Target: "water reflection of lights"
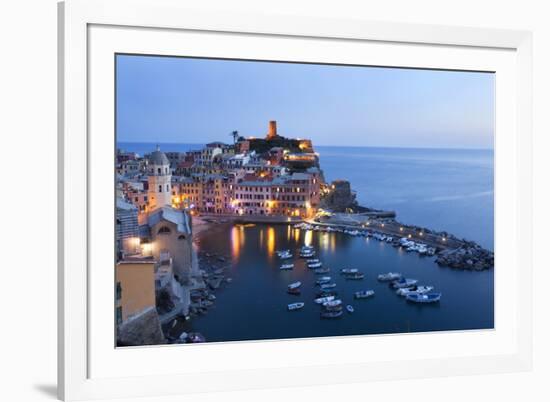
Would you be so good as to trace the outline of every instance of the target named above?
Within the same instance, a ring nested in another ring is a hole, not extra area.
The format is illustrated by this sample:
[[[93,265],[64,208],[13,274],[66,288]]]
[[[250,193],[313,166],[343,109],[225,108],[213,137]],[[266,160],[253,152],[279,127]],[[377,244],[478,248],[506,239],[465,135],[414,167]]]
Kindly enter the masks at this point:
[[[239,256],[240,252],[241,243],[240,238],[241,240],[241,236],[244,232],[235,226],[234,225],[231,231],[231,243],[232,255],[233,259],[237,260]]]
[[[329,235],[329,233],[322,233],[321,237],[320,238],[320,247],[325,250],[327,250],[329,247],[329,243],[332,236]]]
[[[295,242],[299,242],[300,238],[300,236],[301,230],[299,229],[294,229],[294,240]]]
[[[287,241],[290,241],[291,235],[291,226],[289,225],[287,225]]]
[[[260,239],[259,237],[260,245],[259,243],[260,249],[263,249],[264,232],[264,229],[261,229],[260,232]]]
[[[310,230],[306,230],[305,233],[304,241],[304,245],[309,246],[311,245],[312,241],[313,232]]]
[[[267,229],[267,246],[268,256],[272,256],[275,250],[275,230],[272,226]]]

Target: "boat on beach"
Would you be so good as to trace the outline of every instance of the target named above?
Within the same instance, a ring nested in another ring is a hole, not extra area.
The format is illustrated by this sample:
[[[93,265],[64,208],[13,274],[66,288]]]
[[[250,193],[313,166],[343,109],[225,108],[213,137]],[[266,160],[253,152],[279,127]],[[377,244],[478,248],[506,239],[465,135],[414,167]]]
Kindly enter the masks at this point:
[[[401,279],[402,275],[399,273],[389,272],[385,274],[380,274],[376,277],[380,281],[393,281]]]
[[[368,298],[374,296],[375,293],[374,290],[361,290],[363,291],[358,291],[354,293],[354,297],[357,299],[361,299]]]
[[[409,294],[406,296],[406,300],[411,302],[418,303],[432,303],[439,302],[442,294],[441,293],[433,292],[434,293],[420,294]]]
[[[289,264],[284,264],[280,266],[280,270],[292,270],[294,266],[294,264],[292,263],[287,263]]]
[[[304,307],[305,303],[303,302],[298,302],[289,304],[288,305],[287,307],[289,311],[293,311],[298,310]]]

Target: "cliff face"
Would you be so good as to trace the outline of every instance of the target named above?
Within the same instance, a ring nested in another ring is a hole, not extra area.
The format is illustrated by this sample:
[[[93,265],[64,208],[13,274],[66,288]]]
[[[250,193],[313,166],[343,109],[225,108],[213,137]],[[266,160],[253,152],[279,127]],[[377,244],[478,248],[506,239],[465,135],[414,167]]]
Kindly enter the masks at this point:
[[[120,326],[117,331],[117,346],[130,346],[153,345],[163,344],[166,343],[162,330],[158,314],[155,308],[152,307],[145,310],[138,315],[129,319]]]
[[[336,180],[331,183],[329,192],[321,199],[321,208],[336,212],[345,212],[349,209],[355,209],[358,207],[356,199],[356,195],[352,192],[349,181],[343,180]]]

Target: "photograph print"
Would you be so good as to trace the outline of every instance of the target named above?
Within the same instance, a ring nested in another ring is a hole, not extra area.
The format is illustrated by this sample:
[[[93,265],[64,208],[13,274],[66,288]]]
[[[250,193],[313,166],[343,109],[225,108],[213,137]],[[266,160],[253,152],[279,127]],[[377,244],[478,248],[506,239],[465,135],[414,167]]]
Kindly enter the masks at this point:
[[[116,54],[115,99],[116,152],[114,158],[116,220],[114,282],[117,347],[151,345],[273,340],[494,329],[494,153],[495,77],[493,72],[422,69],[268,61]]]

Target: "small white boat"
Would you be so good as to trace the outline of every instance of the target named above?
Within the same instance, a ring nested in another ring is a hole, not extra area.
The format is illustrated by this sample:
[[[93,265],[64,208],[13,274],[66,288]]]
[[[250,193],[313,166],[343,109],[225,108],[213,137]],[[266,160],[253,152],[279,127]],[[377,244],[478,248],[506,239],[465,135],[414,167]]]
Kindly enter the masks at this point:
[[[284,254],[280,254],[279,257],[281,259],[289,259],[293,257],[293,255],[289,253],[282,253]]]
[[[346,279],[351,280],[360,280],[364,279],[364,274],[359,272],[355,273],[346,275]]]
[[[392,282],[392,287],[397,289],[400,288],[405,288],[414,286],[419,281],[415,279],[403,278],[400,279]]]
[[[389,273],[377,275],[379,276],[376,278],[380,281],[392,281],[400,279],[402,276],[400,273],[388,272]]]
[[[287,305],[288,310],[291,311],[298,310],[304,307],[305,303],[303,302],[295,302],[297,303],[292,303]]]
[[[358,269],[353,269],[345,268],[340,270],[340,272],[343,274],[354,274],[359,272]]]
[[[331,277],[329,276],[322,276],[324,277],[320,277],[316,282],[317,285],[321,285],[327,283],[331,281]]]
[[[331,301],[335,299],[335,296],[324,296],[326,297],[321,297],[314,300],[315,303],[319,304],[323,304],[323,303]]]
[[[425,294],[410,294],[406,296],[407,301],[409,301],[417,303],[432,303],[439,302],[442,294],[440,293],[429,293]]]
[[[280,270],[292,270],[294,266],[294,264],[290,263],[288,264],[284,264],[280,266]]]
[[[288,249],[284,250],[278,250],[275,252],[279,255],[286,254],[290,254],[290,250]]]
[[[326,289],[331,289],[336,287],[336,284],[334,283],[328,283],[320,285],[321,289],[325,290]]]
[[[308,264],[308,267],[313,269],[318,268],[319,268],[323,265],[322,264],[321,262],[318,262],[314,263]]]
[[[288,285],[288,289],[296,289],[298,288],[303,284],[299,281],[292,283]]]
[[[419,286],[417,287],[405,288],[401,288],[396,291],[397,294],[401,296],[405,296],[409,294],[424,294],[429,292],[433,290],[435,288],[432,286]]]
[[[353,313],[354,311],[354,310],[353,306],[349,305],[347,305],[346,308],[349,313]]]
[[[327,268],[322,268],[314,269],[315,274],[323,274],[328,273],[330,272],[330,268],[326,267]]]
[[[323,303],[324,308],[325,307],[332,308],[340,306],[342,304],[342,300],[338,299],[334,299],[336,300],[331,300]]]
[[[308,259],[306,261],[308,264],[313,263],[317,263],[321,261],[318,259]]]
[[[364,291],[359,291],[354,293],[354,297],[357,299],[361,299],[370,297],[374,296],[375,293],[374,290],[362,290]]]

